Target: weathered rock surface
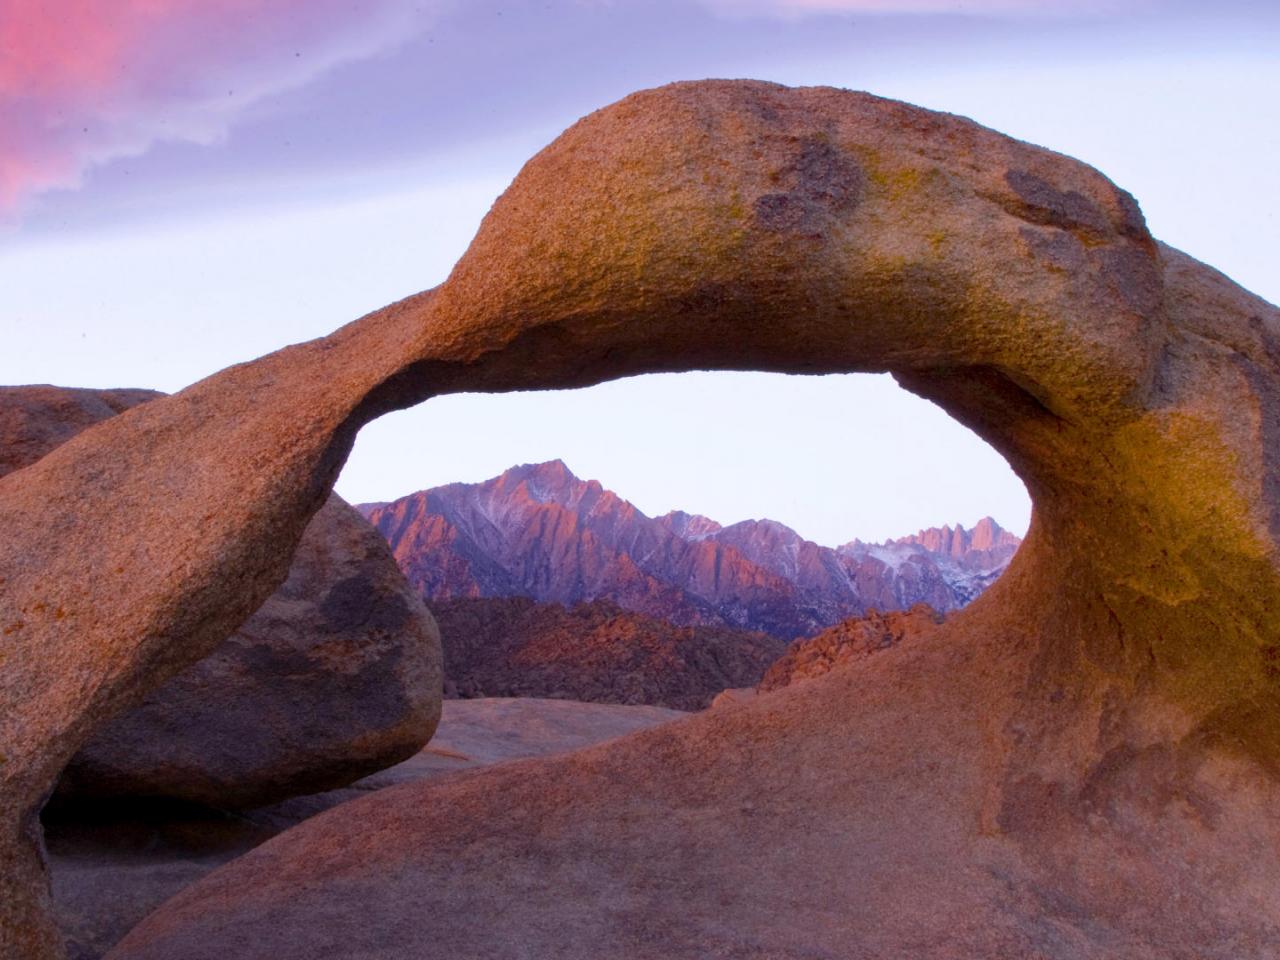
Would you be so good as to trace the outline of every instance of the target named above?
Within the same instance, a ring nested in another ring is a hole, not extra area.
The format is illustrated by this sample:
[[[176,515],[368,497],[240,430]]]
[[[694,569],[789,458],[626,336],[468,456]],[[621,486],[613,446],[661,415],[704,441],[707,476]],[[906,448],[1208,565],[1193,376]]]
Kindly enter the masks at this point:
[[[925,604],[917,604],[907,611],[871,612],[864,617],[851,618],[813,637],[793,641],[782,656],[769,667],[756,689],[763,693],[826,674],[837,666],[860,660],[899,644],[909,637],[924,633],[944,622],[944,617]]]
[[[684,710],[703,709],[725,687],[756,684],[786,647],[785,642],[761,633],[710,626],[679,626],[599,600],[570,607],[538,603],[526,597],[457,599],[432,603],[443,640],[446,692],[465,697],[551,697],[599,703],[648,704]]]
[[[62,775],[56,796],[64,802],[107,797],[167,797],[226,809],[256,807],[292,796],[336,788],[412,756],[430,740],[442,705],[440,634],[431,615],[398,570],[384,541],[354,509],[334,495],[311,521],[295,555],[286,581],[250,619],[208,656],[168,680],[127,713],[105,724],[78,752]]]
[[[441,678],[438,631],[430,614],[402,577],[379,536],[359,514],[335,496],[311,519],[285,583],[238,631],[210,655],[150,693],[139,706],[100,729],[71,762],[58,784],[61,801],[109,797],[170,798],[224,808],[254,806],[342,785],[411,756],[426,743],[439,715]],[[146,390],[93,390],[43,386],[0,388],[0,474],[29,465],[88,427],[163,394]]]
[[[318,340],[245,364],[110,420],[0,483],[3,670],[0,676],[2,948],[23,957],[57,953],[32,827],[42,796],[92,728],[219,643],[284,579],[293,548],[364,421],[437,392],[574,386],[645,371],[728,367],[799,372],[888,370],[984,436],[1019,471],[1037,507],[1030,531],[1004,578],[932,635],[770,694],[583,751],[385,791],[284,833],[176,896],[116,946],[115,959],[406,954],[424,942],[446,955],[571,957],[797,956],[1263,958],[1274,952],[1280,912],[1280,830],[1280,480],[1280,311],[1187,256],[1153,241],[1132,198],[1087,166],[951,117],[852,92],[706,81],[637,94],[578,123],[530,162],[497,203],[447,282]]]
[[[746,687],[742,688],[728,688],[722,691],[714,697],[710,705],[711,710],[745,703],[754,699],[757,694],[757,689],[753,687]]]
[[[487,699],[447,702],[432,743],[410,759],[343,788],[233,815],[189,805],[130,803],[96,805],[91,816],[55,817],[46,820],[54,899],[60,928],[67,939],[70,960],[98,960],[137,922],[178,891],[282,831],[322,811],[386,787],[440,777],[496,763],[569,751],[682,717],[682,713],[657,707],[608,705],[525,698],[517,700]]]
[[[816,544],[775,520],[748,520],[725,527],[710,519],[676,511],[652,519],[597,481],[581,481],[560,461],[516,466],[481,484],[457,483],[422,491],[391,502],[358,506],[387,538],[406,577],[432,602],[459,598],[526,596],[540,601],[570,605],[600,599],[681,625],[719,625],[766,632],[786,639],[811,634],[869,608],[899,609],[924,600],[941,610],[960,608],[1002,574],[1020,541],[986,517],[971,531],[949,526],[883,544],[850,543],[835,549]]]
[[[141,389],[124,389],[104,390],[60,387],[49,385],[0,386],[0,476],[29,465],[85,429],[143,402],[163,396],[160,392]]]

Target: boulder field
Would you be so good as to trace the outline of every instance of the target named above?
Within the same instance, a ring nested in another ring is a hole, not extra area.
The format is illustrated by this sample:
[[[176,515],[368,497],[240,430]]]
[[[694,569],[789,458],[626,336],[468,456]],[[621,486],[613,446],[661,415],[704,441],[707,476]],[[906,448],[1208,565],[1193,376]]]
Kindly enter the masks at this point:
[[[361,423],[441,393],[579,386],[632,373],[715,368],[790,372],[887,371],[985,437],[1024,479],[1036,506],[1030,532],[1003,579],[943,625],[813,680],[582,751],[388,789],[315,817],[189,887],[141,923],[112,951],[113,960],[416,955],[579,957],[1260,958],[1274,954],[1280,922],[1280,358],[1280,310],[1150,236],[1135,200],[1089,166],[957,118],[854,92],[710,80],[638,93],[583,119],[531,160],[499,200],[447,282],[315,340],[230,369],[97,425],[0,484],[0,753],[0,954],[57,957],[36,814],[61,770],[97,727],[224,640],[283,580],[307,521],[321,506]]]

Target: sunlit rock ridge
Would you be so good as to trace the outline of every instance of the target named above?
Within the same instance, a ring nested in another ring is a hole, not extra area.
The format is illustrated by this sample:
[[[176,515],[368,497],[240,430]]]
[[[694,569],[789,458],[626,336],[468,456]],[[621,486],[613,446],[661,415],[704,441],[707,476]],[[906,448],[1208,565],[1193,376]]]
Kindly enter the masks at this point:
[[[963,526],[934,528],[876,545],[855,540],[836,548],[820,546],[775,520],[747,520],[726,527],[706,517],[675,511],[654,519],[596,481],[578,479],[561,460],[516,466],[481,484],[457,483],[425,490],[388,503],[367,504],[359,508],[387,538],[404,573],[430,602],[470,597],[526,596],[542,602],[569,604],[601,599],[679,624],[743,627],[787,638],[810,635],[845,618],[872,610],[898,610],[922,601],[943,612],[964,606],[1001,575],[1021,541],[987,516],[968,531]]]

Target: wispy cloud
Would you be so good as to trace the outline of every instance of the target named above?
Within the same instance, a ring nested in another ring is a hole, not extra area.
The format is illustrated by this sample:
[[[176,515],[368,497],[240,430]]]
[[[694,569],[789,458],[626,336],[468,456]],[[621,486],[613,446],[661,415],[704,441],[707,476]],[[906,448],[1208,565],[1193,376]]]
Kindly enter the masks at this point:
[[[115,158],[140,154],[159,141],[216,142],[245,108],[268,95],[305,83],[341,63],[373,55],[420,30],[437,0],[69,0],[5,0],[0,5],[0,214],[11,213],[39,191],[77,185],[87,169]]]
[[[843,14],[916,15],[935,14],[1008,17],[1069,17],[1130,10],[1151,5],[1155,0],[1031,0],[701,0],[705,4],[721,14],[733,16],[777,16],[791,18],[821,14]]]

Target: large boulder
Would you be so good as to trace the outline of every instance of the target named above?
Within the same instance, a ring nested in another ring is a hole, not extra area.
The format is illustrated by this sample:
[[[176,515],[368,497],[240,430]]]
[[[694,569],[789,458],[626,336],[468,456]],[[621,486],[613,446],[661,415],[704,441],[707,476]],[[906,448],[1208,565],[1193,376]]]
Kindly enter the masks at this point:
[[[140,704],[101,727],[74,757],[61,778],[56,796],[63,801],[122,796],[167,797],[224,808],[248,808],[341,786],[412,756],[429,741],[440,714],[442,695],[440,637],[431,614],[400,573],[385,541],[356,511],[334,495],[309,523],[284,584],[238,630],[211,653],[146,695]]]
[[[74,757],[59,782],[58,799],[68,802],[115,797],[169,798],[227,808],[251,807],[340,786],[412,756],[429,740],[441,708],[440,642],[433,618],[398,569],[384,540],[358,512],[334,495],[308,524],[284,585],[214,652],[147,694],[142,703],[99,729]],[[143,390],[94,390],[33,386],[0,388],[0,474],[29,465],[86,428],[162,394]]]
[[[447,282],[317,340],[244,364],[101,424],[0,484],[0,626],[6,643],[1,674],[0,946],[20,956],[56,956],[33,817],[57,773],[96,726],[223,640],[285,579],[290,555],[364,421],[435,393],[577,386],[646,371],[727,368],[806,372],[887,370],[988,439],[1023,477],[1036,505],[1031,530],[1004,578],[935,631],[801,684],[569,756],[512,764],[383,792],[313,818],[183,891],[118,945],[115,958],[354,955],[396,957],[421,948],[473,956],[560,956],[1268,957],[1280,928],[1280,864],[1258,852],[1280,848],[1280,605],[1280,310],[1150,237],[1134,199],[1088,166],[957,119],[855,92],[707,81],[640,93],[583,120],[532,160],[498,201]]]

